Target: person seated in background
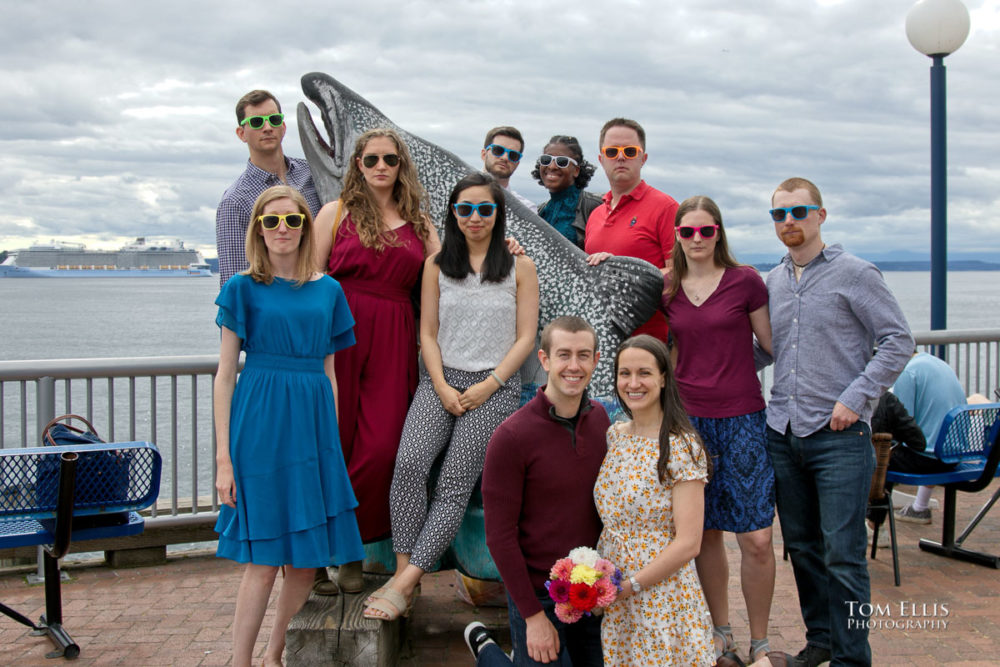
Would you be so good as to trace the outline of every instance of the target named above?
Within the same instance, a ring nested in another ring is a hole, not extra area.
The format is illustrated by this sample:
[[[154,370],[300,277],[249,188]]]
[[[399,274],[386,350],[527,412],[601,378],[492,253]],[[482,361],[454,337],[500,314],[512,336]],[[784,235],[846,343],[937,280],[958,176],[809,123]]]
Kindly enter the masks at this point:
[[[902,455],[897,454],[897,450],[901,447],[910,449],[916,452],[922,452],[926,450],[927,442],[925,436],[916,421],[903,404],[891,391],[884,393],[880,399],[873,414],[871,424],[873,433],[891,433],[894,444],[888,469],[899,470],[898,466],[893,468],[893,460],[897,461],[897,466]]]
[[[903,404],[892,392],[888,391],[881,396],[873,414],[871,422],[872,433],[889,433],[892,437],[893,443],[888,466],[888,470],[899,470],[909,456],[925,451],[926,447],[926,440],[922,430]],[[868,511],[869,529],[869,542],[872,537],[872,524],[881,525],[885,518],[885,510],[878,509]],[[881,533],[878,547],[889,547],[887,533]],[[886,492],[891,493],[892,487],[891,483],[886,483]],[[913,450],[912,454],[903,450]]]
[[[922,474],[950,471],[955,466],[943,462],[935,456],[934,448],[944,417],[954,407],[966,404],[965,393],[954,371],[947,363],[935,356],[922,352],[912,356],[894,385],[892,391],[909,413],[913,415],[924,434],[928,446],[923,450],[908,448],[895,448],[888,468],[893,471]],[[932,523],[929,502],[933,486],[920,487],[913,502],[896,511],[896,518],[902,521],[924,524]]]
[[[555,135],[550,139],[531,174],[550,194],[550,199],[539,206],[538,214],[564,236],[580,248],[584,248],[586,224],[590,214],[603,201],[599,195],[583,190],[589,183],[596,169],[594,165],[584,159],[581,146],[575,137],[564,135]]]

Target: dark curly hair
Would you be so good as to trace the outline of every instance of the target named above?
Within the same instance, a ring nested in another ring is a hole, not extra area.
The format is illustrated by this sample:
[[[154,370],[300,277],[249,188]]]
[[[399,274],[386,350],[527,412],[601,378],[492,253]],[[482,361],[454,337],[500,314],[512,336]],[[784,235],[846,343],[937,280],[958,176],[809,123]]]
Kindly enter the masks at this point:
[[[546,146],[553,144],[558,144],[566,147],[578,163],[580,171],[573,184],[581,190],[585,189],[595,172],[596,168],[593,164],[584,159],[582,149],[578,141],[575,137],[566,135],[555,135],[547,142]],[[544,186],[540,173],[540,166],[536,158],[535,166],[531,174],[539,184]]]

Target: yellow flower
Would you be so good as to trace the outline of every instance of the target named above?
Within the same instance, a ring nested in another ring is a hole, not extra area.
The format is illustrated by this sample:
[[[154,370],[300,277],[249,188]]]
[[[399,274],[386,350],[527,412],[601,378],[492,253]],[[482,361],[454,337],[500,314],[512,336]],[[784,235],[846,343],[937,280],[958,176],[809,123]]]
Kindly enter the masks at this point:
[[[570,582],[573,583],[584,583],[592,586],[601,575],[599,571],[586,565],[581,564],[574,567],[571,573]]]

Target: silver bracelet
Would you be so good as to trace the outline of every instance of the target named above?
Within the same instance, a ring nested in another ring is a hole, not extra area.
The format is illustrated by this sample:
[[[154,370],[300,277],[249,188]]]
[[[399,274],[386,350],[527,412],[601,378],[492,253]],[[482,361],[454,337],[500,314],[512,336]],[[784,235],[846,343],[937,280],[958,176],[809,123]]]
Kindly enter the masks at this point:
[[[505,384],[505,383],[498,375],[494,370],[491,370],[489,374],[502,388]]]
[[[633,593],[639,593],[642,591],[642,587],[634,575],[628,577]]]

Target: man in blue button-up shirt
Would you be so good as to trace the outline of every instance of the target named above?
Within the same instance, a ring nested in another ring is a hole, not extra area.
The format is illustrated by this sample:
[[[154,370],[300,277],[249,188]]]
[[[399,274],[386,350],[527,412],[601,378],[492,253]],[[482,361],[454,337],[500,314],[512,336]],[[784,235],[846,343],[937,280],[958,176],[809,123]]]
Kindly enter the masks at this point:
[[[768,447],[775,470],[777,506],[784,540],[792,561],[808,643],[792,664],[813,666],[831,659],[831,665],[871,665],[871,655],[866,624],[870,590],[866,558],[865,512],[874,462],[869,423],[877,399],[898,378],[915,346],[899,305],[875,266],[844,251],[840,245],[826,246],[820,233],[827,216],[818,188],[808,180],[795,178],[782,182],[773,195],[771,213],[777,235],[790,251],[766,278],[773,335],[774,381],[767,411]]]
[[[282,146],[286,128],[278,101],[266,90],[254,90],[241,97],[236,106],[237,125],[236,136],[247,145],[250,154],[245,171],[225,192],[217,209],[216,230],[221,285],[234,274],[247,268],[245,253],[245,237],[253,204],[263,191],[275,185],[288,185],[302,192],[313,215],[317,214],[321,204],[315,189],[308,163],[304,160],[284,156]]]

